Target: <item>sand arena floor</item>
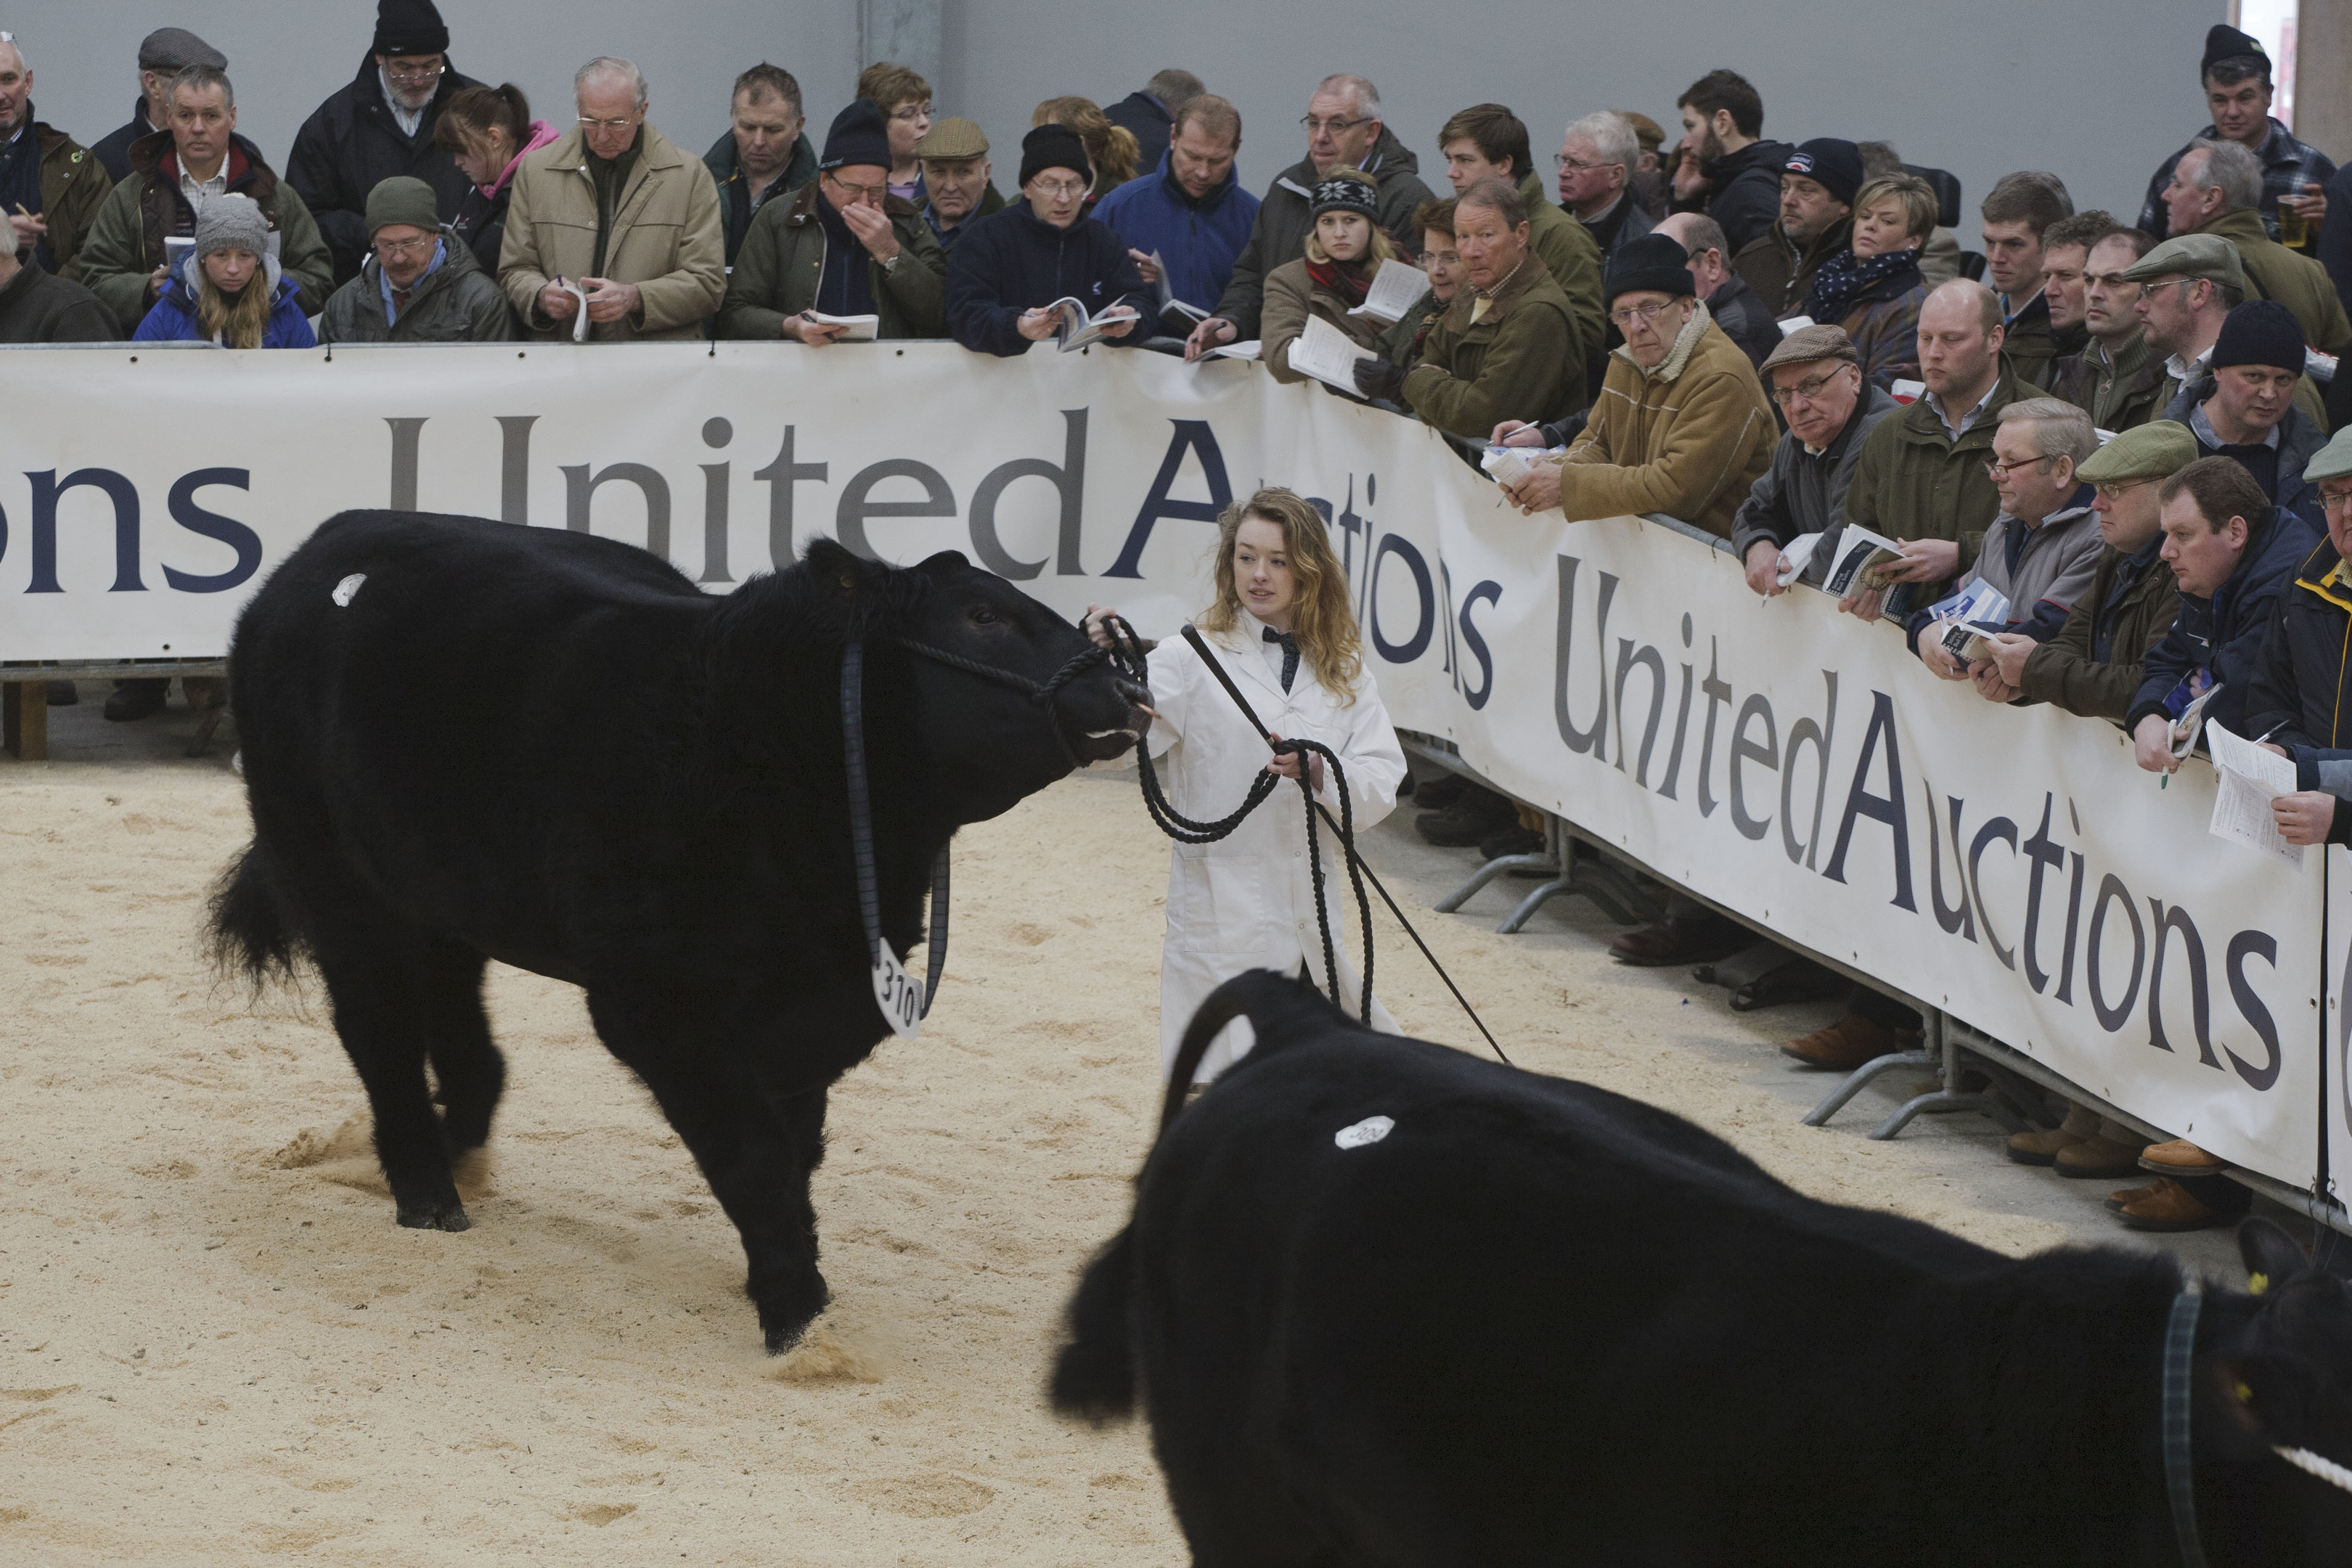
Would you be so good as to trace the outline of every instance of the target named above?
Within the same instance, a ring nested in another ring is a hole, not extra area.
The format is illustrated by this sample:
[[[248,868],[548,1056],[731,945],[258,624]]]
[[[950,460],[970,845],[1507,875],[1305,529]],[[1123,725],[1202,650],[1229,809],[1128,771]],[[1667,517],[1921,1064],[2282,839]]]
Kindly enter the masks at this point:
[[[1073,778],[959,840],[954,944],[940,1005],[918,1044],[888,1044],[837,1087],[816,1196],[835,1304],[811,1344],[779,1363],[762,1355],[734,1233],[646,1095],[601,1047],[572,988],[493,965],[488,997],[511,1078],[467,1235],[398,1229],[369,1151],[362,1096],[315,991],[250,1008],[199,962],[196,931],[206,885],[247,834],[240,786],[222,757],[0,764],[0,1561],[26,1564],[661,1563],[795,1564],[1178,1564],[1186,1560],[1141,1432],[1067,1428],[1045,1409],[1041,1382],[1075,1272],[1119,1221],[1157,1100],[1156,981],[1166,853],[1126,782]],[[1810,1131],[1761,1071],[1795,1010],[1757,1026],[1606,962],[1589,914],[1499,939],[1492,894],[1475,915],[1420,922],[1524,1066],[1594,1079],[1698,1118],[1806,1190],[1909,1212],[2013,1252],[2061,1240],[2067,1226],[1973,1191],[1956,1167],[2005,1173],[1978,1131],[1867,1143],[1859,1125]],[[1475,1038],[1401,938],[1382,943],[1382,993],[1410,1029],[1460,1044]],[[1400,819],[1375,839],[1376,864],[1426,856]]]

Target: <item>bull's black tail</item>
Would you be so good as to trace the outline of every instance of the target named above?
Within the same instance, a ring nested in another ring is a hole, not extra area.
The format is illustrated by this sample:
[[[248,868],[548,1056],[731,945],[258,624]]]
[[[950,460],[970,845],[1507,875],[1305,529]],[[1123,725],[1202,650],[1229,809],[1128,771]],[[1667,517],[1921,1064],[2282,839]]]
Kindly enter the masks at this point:
[[[1130,1226],[1107,1244],[1089,1266],[1068,1309],[1066,1322],[1070,1338],[1057,1355],[1050,1390],[1053,1407],[1062,1415],[1079,1417],[1097,1426],[1131,1416],[1135,1402],[1135,1371],[1129,1314],[1131,1267]]]
[[[306,946],[276,883],[268,852],[257,840],[247,847],[216,883],[210,901],[207,947],[213,962],[225,973],[241,976],[258,993],[273,982],[291,982]]]

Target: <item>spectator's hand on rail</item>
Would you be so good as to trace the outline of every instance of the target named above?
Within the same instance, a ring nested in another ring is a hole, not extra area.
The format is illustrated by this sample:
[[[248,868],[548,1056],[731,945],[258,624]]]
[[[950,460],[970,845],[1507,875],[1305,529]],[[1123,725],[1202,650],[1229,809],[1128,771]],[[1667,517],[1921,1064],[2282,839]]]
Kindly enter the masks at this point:
[[[845,324],[821,322],[814,320],[810,313],[805,311],[784,317],[780,324],[780,335],[787,339],[800,342],[810,346],[824,346],[838,341],[849,329]]]
[[[1534,424],[1514,420],[1507,420],[1496,425],[1490,437],[1490,444],[1510,447],[1538,447],[1544,445],[1539,426]]]
[[[1561,464],[1539,460],[1518,485],[1505,491],[1510,500],[1519,506],[1524,513],[1530,515],[1557,509],[1560,504],[1561,480]]]
[[[1991,664],[1996,669],[2000,681],[2014,693],[2021,689],[2023,669],[2027,659],[2037,644],[2032,638],[2018,633],[1990,634],[1986,639],[1996,650]]]
[[[1382,358],[1368,357],[1357,359],[1351,373],[1357,388],[1366,398],[1396,400],[1400,395],[1406,374],[1402,368]]]
[[[2290,844],[2306,846],[2323,843],[2333,825],[2337,806],[2337,797],[2325,791],[2303,791],[2278,796],[2272,803],[2274,819],[2282,837]]]
[[[1109,339],[1125,338],[1141,323],[1139,315],[1125,319],[1116,318],[1096,318],[1101,323],[1104,336]]]
[[[1024,311],[1016,322],[1016,330],[1022,337],[1033,342],[1043,342],[1054,337],[1060,321],[1060,313],[1054,310],[1040,308]]]
[[[1231,321],[1213,316],[1202,321],[1186,340],[1184,357],[1188,362],[1196,360],[1208,351],[1234,341],[1238,332],[1236,325]]]
[[[1883,588],[1858,588],[1841,600],[1838,607],[1842,612],[1851,614],[1865,623],[1873,623],[1882,618],[1885,594]]]
[[[838,209],[839,216],[876,263],[887,263],[900,253],[900,246],[888,216],[877,207],[857,203]]]
[[[1907,583],[1934,583],[1954,576],[1958,570],[1958,544],[1952,541],[1920,539],[1904,542],[1904,560],[1879,567],[1879,574],[1885,581]]]
[[[1160,280],[1162,274],[1161,268],[1153,261],[1151,256],[1148,253],[1130,247],[1128,251],[1129,258],[1136,264],[1139,273],[1146,284],[1156,284]]]
[[[2168,773],[2179,770],[2179,760],[2171,753],[2172,721],[2163,714],[2150,714],[2142,719],[2133,731],[2136,762],[2143,770]]]
[[[635,285],[606,279],[582,279],[580,286],[588,296],[587,313],[591,322],[601,323],[614,321],[636,313],[641,304],[641,292]]]
[[[1303,756],[1309,764],[1308,778],[1311,791],[1319,795],[1323,787],[1324,773],[1322,758],[1318,753],[1278,753],[1267,763],[1267,771],[1289,780],[1300,777],[1300,763]],[[1277,743],[1284,738],[1277,734],[1270,738]]]
[[[1942,623],[1931,622],[1920,630],[1916,640],[1916,648],[1923,663],[1939,678],[1950,681],[1969,679],[1969,672],[1954,659],[1941,643]]]
[[[1769,539],[1759,539],[1749,545],[1746,558],[1746,581],[1750,589],[1763,597],[1776,596],[1786,592],[1779,581],[1780,573],[1784,569],[1785,559],[1779,545]]]

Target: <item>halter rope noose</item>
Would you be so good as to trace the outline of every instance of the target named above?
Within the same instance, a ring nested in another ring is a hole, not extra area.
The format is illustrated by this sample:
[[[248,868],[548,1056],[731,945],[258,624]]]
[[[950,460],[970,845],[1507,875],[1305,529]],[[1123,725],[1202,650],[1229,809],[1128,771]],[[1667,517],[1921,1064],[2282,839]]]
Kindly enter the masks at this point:
[[[1311,752],[1324,756],[1332,769],[1341,813],[1337,821],[1315,796],[1304,765],[1297,781],[1306,803],[1310,868],[1331,1001],[1339,1005],[1339,983],[1317,832],[1318,818],[1330,827],[1344,851],[1361,921],[1364,957],[1360,1018],[1369,1025],[1373,968],[1372,932],[1364,887],[1368,881],[1479,1031],[1498,1059],[1511,1066],[1507,1054],[1355,846],[1351,798],[1338,752],[1318,742],[1292,739],[1276,742],[1197,629],[1187,624],[1182,634],[1256,732],[1278,753]],[[1195,822],[1176,812],[1168,801],[1151,760],[1148,741],[1139,741],[1136,754],[1142,794],[1154,823],[1170,837],[1187,843],[1213,843],[1227,837],[1278,787],[1278,775],[1262,772],[1235,812],[1213,823]],[[1108,614],[1102,618],[1114,667],[1129,680],[1149,689],[1149,672],[1142,647],[1129,622]]]

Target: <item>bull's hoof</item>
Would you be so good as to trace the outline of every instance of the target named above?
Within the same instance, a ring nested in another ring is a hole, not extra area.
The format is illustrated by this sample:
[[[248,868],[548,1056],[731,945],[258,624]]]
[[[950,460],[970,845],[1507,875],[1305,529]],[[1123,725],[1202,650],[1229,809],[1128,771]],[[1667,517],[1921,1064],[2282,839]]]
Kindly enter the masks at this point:
[[[461,1205],[453,1201],[445,1205],[402,1206],[396,1212],[397,1223],[403,1227],[432,1229],[458,1234],[470,1228],[470,1222]]]
[[[821,1278],[813,1278],[808,1285],[757,1303],[767,1352],[772,1355],[782,1355],[798,1344],[814,1321],[829,1305],[829,1291]]]

